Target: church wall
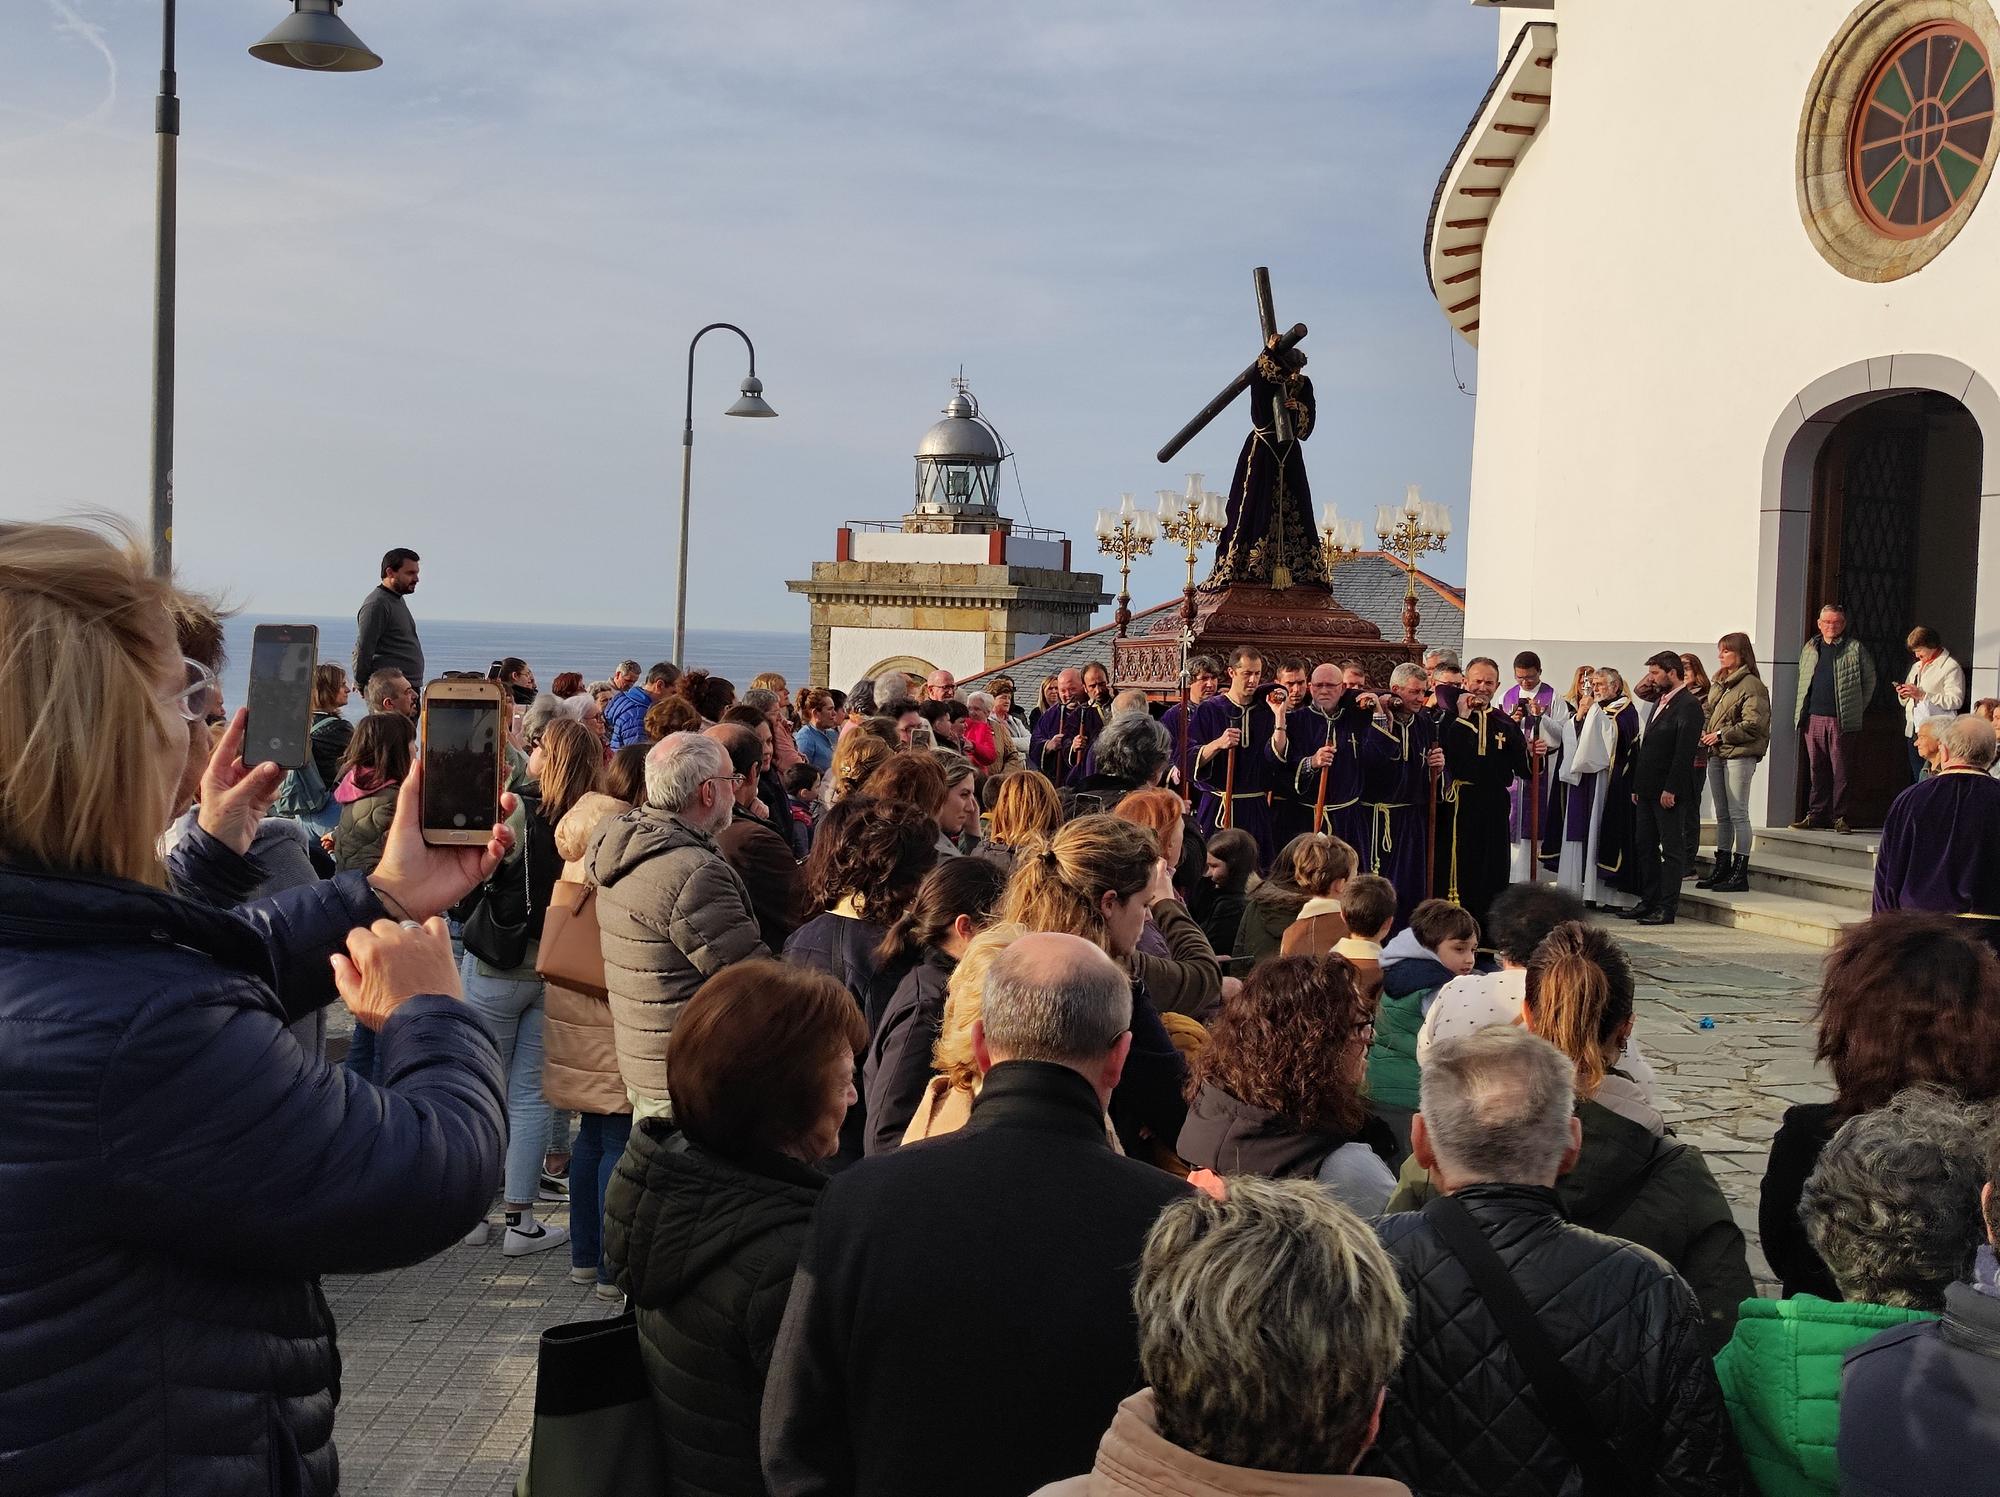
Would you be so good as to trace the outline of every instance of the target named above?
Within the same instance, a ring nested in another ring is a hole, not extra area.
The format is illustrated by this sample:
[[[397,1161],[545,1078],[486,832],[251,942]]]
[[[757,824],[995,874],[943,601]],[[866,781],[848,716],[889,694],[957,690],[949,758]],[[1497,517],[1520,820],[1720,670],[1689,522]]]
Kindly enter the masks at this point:
[[[1815,251],[1798,216],[1796,170],[1799,118],[1820,57],[1852,9],[1852,0],[1789,0],[1728,8],[1726,26],[1712,7],[1634,6],[1627,0],[1562,0],[1550,120],[1495,207],[1482,274],[1479,387],[1468,523],[1468,649],[1506,657],[1524,641],[1541,649],[1551,677],[1579,659],[1633,670],[1652,649],[1675,643],[1711,658],[1719,634],[1744,628],[1776,668],[1796,660],[1799,635],[1767,640],[1759,634],[1761,559],[1781,496],[1767,490],[1765,456],[1788,405],[1829,372],[1893,355],[1934,354],[2000,378],[2000,332],[1989,276],[2000,250],[2000,190],[1991,191],[1958,238],[1930,267],[1902,281],[1870,285],[1842,276]],[[1973,490],[1996,496],[2000,431],[1987,430],[1986,475]],[[2000,641],[1980,639],[1974,664],[1991,681]],[[1979,550],[1995,555],[1994,500]]]
[[[878,663],[886,658],[907,656],[930,662],[933,668],[945,668],[957,675],[975,675],[986,668],[986,634],[980,627],[963,630],[853,627],[834,626],[830,631],[828,676],[833,683],[849,683],[871,672]]]

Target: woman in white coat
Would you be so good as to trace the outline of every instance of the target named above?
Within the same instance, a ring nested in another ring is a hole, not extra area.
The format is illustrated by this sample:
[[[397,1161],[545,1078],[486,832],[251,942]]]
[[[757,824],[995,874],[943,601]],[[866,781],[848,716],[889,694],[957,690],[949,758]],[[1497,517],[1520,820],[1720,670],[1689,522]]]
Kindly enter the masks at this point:
[[[1904,710],[1906,744],[1913,781],[1923,778],[1926,767],[1914,744],[1918,727],[1926,721],[1956,717],[1966,709],[1967,688],[1964,670],[1945,649],[1936,630],[1920,625],[1909,633],[1905,643],[1914,659],[1906,680],[1895,688]]]

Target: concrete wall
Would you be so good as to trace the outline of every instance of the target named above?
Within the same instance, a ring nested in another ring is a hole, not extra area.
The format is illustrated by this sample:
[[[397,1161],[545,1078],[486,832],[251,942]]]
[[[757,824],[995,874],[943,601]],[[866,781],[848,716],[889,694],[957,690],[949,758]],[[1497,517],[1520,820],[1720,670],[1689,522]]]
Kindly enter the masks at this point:
[[[989,541],[986,533],[911,533],[856,530],[852,535],[849,556],[856,562],[940,562],[981,565],[988,561]]]
[[[927,663],[932,669],[943,667],[958,675],[975,675],[986,668],[985,635],[979,628],[960,630],[846,627],[833,627],[829,640],[829,679],[835,683],[850,683],[873,671],[880,661],[907,656]]]
[[[1774,0],[1731,8],[1722,32],[1713,7],[1631,5],[1630,0],[1561,0],[1550,120],[1498,202],[1483,257],[1478,406],[1468,527],[1467,651],[1506,657],[1525,640],[1541,651],[1552,677],[1579,660],[1630,668],[1664,644],[1711,650],[1720,633],[1743,628],[1776,666],[1798,654],[1797,601],[1816,424],[1846,402],[1903,389],[1939,389],[1966,403],[1985,434],[1978,550],[1987,585],[1965,657],[1989,695],[2000,663],[2000,406],[1985,379],[2000,374],[2000,316],[1995,316],[1990,270],[2000,252],[2000,190],[1989,190],[1959,237],[1927,268],[1903,280],[1871,285],[1840,274],[1814,249],[1799,215],[1797,158],[1800,116],[1821,57],[1853,9],[1853,0]],[[1508,29],[1551,13],[1503,12]],[[1780,702],[1788,689],[1781,669],[1766,674]]]

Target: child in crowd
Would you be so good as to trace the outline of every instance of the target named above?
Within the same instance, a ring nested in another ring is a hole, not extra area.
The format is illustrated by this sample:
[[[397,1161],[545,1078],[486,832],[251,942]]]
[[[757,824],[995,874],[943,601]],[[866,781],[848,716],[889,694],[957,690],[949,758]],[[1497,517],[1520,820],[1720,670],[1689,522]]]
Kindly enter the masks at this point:
[[[1342,915],[1349,932],[1332,947],[1333,954],[1341,957],[1354,967],[1364,995],[1372,1000],[1379,998],[1383,986],[1382,949],[1392,930],[1397,904],[1396,888],[1386,879],[1375,875],[1363,875],[1350,879],[1341,896]]]
[[[784,779],[788,798],[794,845],[800,858],[809,854],[813,837],[819,785],[822,778],[821,771],[810,762],[802,760],[786,771]]]
[[[1357,870],[1358,860],[1353,848],[1336,837],[1321,835],[1312,837],[1295,859],[1295,880],[1308,896],[1281,939],[1280,955],[1328,955],[1350,930],[1342,914],[1342,893]]]
[[[1256,868],[1257,848],[1253,835],[1238,828],[1220,829],[1207,840],[1204,873],[1190,900],[1191,910],[1199,920],[1213,950],[1219,953],[1232,952],[1247,902],[1249,881]]]
[[[1403,1152],[1408,1153],[1410,1123],[1418,1105],[1420,1071],[1415,1048],[1424,1017],[1439,990],[1453,978],[1474,971],[1480,928],[1471,914],[1457,903],[1433,898],[1418,904],[1408,925],[1382,951],[1383,988],[1366,1069],[1372,1108],[1396,1132]]]

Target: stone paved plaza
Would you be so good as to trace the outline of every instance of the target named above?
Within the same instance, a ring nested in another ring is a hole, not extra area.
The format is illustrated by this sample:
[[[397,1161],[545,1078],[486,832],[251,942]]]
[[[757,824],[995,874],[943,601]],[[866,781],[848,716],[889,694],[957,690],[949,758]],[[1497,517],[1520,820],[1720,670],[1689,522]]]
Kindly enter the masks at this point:
[[[606,1313],[589,1288],[570,1284],[566,1248],[514,1260],[500,1256],[498,1231],[486,1248],[457,1247],[423,1265],[393,1274],[328,1280],[325,1289],[339,1324],[344,1373],[337,1432],[347,1492],[359,1494],[507,1493],[524,1463],[532,1413],[537,1336],[545,1327]],[[1753,1271],[1766,1287],[1770,1274],[1755,1246],[1755,1191],[1771,1135],[1785,1106],[1827,1093],[1812,1061],[1811,1004],[1823,951],[1717,926],[1683,923],[1664,931],[1619,930],[1639,972],[1639,1043],[1661,1076],[1661,1105],[1680,1136],[1706,1153],[1751,1242]]]

